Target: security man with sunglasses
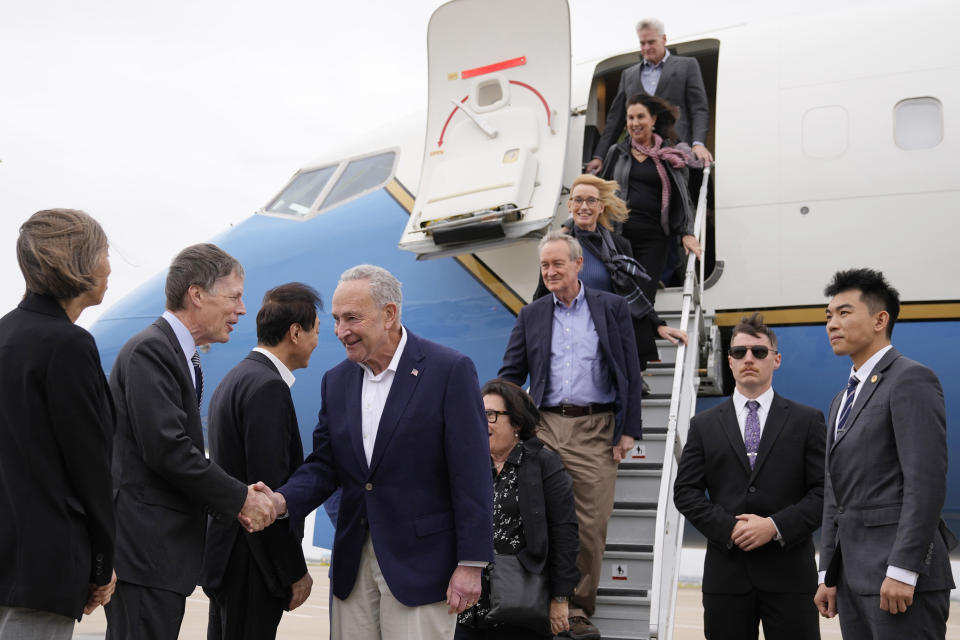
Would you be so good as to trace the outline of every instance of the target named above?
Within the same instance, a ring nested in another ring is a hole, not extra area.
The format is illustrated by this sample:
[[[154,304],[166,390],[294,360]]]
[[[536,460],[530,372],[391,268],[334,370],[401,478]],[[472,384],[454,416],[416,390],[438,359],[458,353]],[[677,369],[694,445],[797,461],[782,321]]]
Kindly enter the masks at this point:
[[[763,323],[760,313],[742,319],[732,332],[728,361],[737,385],[730,399],[693,417],[674,484],[675,506],[708,540],[703,577],[704,632],[707,639],[756,640],[760,621],[766,638],[807,640],[820,637],[817,610],[811,599],[818,587],[812,534],[820,525],[823,503],[823,481],[825,426],[822,412],[779,396],[772,387],[773,372],[782,364],[775,333]]]

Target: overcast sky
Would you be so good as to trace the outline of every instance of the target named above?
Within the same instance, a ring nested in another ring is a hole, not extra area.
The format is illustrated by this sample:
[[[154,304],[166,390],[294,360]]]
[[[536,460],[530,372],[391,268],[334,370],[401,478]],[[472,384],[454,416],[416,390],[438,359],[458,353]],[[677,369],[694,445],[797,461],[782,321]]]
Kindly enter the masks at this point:
[[[103,310],[165,265],[180,248],[209,238],[252,213],[278,191],[299,166],[374,126],[423,107],[426,94],[426,24],[440,0],[277,0],[140,1],[136,0],[0,0],[0,274],[0,314],[16,305],[24,289],[13,251],[19,225],[36,210],[53,207],[82,208],[99,220],[110,236],[113,273]],[[626,50],[637,43],[631,25],[641,17],[636,1],[572,0],[575,60]],[[811,2],[736,0],[720,3],[674,1],[660,11],[669,35],[690,36],[713,26],[810,7]],[[80,319],[88,326],[99,312],[91,308]],[[839,3],[813,0],[813,6]]]

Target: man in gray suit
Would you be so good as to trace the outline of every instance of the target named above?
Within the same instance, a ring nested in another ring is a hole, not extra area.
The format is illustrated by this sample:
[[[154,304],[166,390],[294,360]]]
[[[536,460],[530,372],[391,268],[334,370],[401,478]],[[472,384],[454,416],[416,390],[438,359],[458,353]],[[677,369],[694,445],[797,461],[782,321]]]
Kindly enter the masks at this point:
[[[656,95],[679,108],[679,116],[674,127],[680,141],[691,145],[694,154],[707,165],[713,161],[712,155],[705,145],[709,124],[709,106],[698,61],[694,58],[672,55],[667,50],[663,23],[655,19],[644,19],[637,24],[636,28],[640,42],[643,61],[629,67],[622,72],[618,89],[607,115],[605,128],[594,150],[593,158],[586,167],[586,172],[596,174],[602,169],[604,157],[624,129],[626,118],[626,103],[629,98],[638,94]]]
[[[819,588],[814,600],[824,618],[839,614],[844,640],[945,638],[950,592],[954,586],[948,553],[957,542],[940,517],[946,494],[947,451],[944,396],[937,376],[928,368],[901,355],[889,342],[899,311],[899,294],[879,272],[867,268],[837,272],[824,293],[832,298],[826,311],[828,335],[834,354],[851,357],[853,366],[846,389],[833,398],[827,427],[827,445]]]

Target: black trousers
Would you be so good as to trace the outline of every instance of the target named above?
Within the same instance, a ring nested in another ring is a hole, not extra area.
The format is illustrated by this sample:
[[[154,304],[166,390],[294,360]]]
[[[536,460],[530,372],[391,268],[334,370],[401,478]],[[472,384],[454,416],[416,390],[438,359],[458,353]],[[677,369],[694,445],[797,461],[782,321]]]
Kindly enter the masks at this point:
[[[650,281],[642,289],[649,301],[654,304],[659,283],[663,274],[672,237],[664,235],[659,223],[651,217],[641,214],[631,214],[631,218],[624,224],[622,235],[629,240],[634,257],[644,268],[650,277]]]
[[[764,637],[768,640],[816,640],[820,639],[818,612],[813,601],[813,594],[803,593],[774,593],[755,590],[745,594],[703,594],[704,618],[704,632],[707,640],[756,640],[759,635],[759,623],[763,625]]]
[[[243,536],[238,536],[227,565],[221,586],[216,589],[204,589],[210,599],[207,640],[275,640],[279,623],[290,598],[277,598],[268,588]]]
[[[177,640],[185,609],[185,596],[171,591],[142,586],[118,580],[115,591],[110,602],[104,609],[108,622],[105,640]]]

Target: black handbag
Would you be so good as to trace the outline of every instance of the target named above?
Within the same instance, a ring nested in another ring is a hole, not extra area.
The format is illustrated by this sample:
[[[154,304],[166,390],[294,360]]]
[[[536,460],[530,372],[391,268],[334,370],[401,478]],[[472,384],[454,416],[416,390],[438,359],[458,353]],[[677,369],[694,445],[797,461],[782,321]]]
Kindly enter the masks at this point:
[[[492,624],[507,624],[526,628],[542,633],[550,633],[549,609],[550,600],[547,576],[528,572],[519,561],[517,555],[507,555],[495,554],[495,564],[489,568],[490,586],[490,600],[491,608],[485,617],[486,622]]]

